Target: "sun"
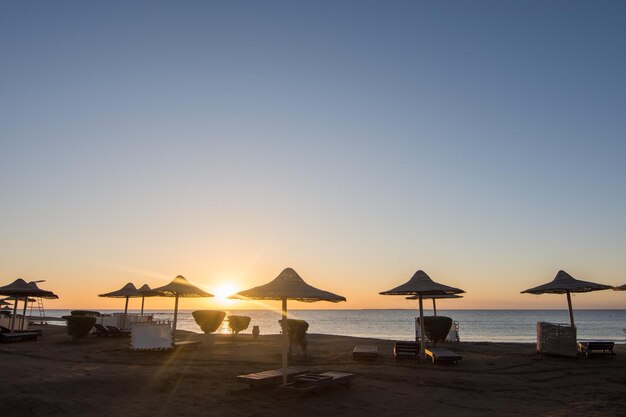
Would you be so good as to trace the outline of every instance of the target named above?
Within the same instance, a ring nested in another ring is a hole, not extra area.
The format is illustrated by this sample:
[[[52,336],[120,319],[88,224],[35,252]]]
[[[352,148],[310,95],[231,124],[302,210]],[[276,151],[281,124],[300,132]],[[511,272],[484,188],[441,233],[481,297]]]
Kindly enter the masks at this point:
[[[235,301],[227,298],[234,294],[238,291],[235,285],[231,283],[224,283],[212,288],[212,292],[214,296],[214,300],[221,303],[230,302]]]

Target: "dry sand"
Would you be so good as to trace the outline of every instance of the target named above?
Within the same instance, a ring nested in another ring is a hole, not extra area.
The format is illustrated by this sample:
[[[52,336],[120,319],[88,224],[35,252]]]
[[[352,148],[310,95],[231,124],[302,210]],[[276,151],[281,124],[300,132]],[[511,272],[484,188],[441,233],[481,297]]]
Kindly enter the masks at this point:
[[[567,359],[537,355],[533,344],[477,343],[457,343],[450,347],[465,356],[457,365],[434,365],[429,362],[393,361],[391,341],[322,335],[309,335],[309,358],[294,358],[291,364],[307,367],[314,371],[332,370],[350,372],[356,375],[351,388],[337,386],[306,396],[269,389],[251,388],[236,381],[235,375],[280,368],[279,335],[262,336],[254,342],[250,335],[202,335],[180,332],[181,336],[202,341],[200,349],[171,352],[133,352],[129,350],[129,340],[124,338],[90,338],[74,342],[66,335],[63,327],[45,326],[40,341],[0,345],[0,416],[317,416],[510,416],[626,416],[626,346],[616,346],[616,358]],[[378,345],[380,358],[373,362],[353,361],[351,351],[356,344]]]

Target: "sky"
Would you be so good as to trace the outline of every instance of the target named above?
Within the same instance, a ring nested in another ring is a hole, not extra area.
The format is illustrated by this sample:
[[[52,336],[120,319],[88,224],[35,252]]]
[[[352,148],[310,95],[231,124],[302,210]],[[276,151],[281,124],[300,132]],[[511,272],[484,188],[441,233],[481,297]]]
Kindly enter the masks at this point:
[[[50,308],[121,308],[121,301],[96,297],[130,282],[160,287],[180,273],[205,290],[221,295],[266,283],[291,266],[311,285],[346,296],[347,303],[291,303],[292,308],[414,308],[416,302],[377,294],[405,282],[420,268],[436,281],[466,290],[464,299],[439,301],[440,309],[566,308],[565,296],[519,294],[522,290],[550,281],[560,268],[581,279],[613,285],[626,284],[626,53],[626,3],[617,1],[584,2],[574,1],[266,1],[115,1],[1,2],[0,18],[0,285],[17,279],[47,280],[39,286],[55,291],[61,299],[45,303]],[[626,292],[604,291],[574,296],[574,308],[626,308]],[[258,308],[254,303],[216,299],[182,300],[180,308]],[[172,299],[150,299],[150,308],[172,307]]]

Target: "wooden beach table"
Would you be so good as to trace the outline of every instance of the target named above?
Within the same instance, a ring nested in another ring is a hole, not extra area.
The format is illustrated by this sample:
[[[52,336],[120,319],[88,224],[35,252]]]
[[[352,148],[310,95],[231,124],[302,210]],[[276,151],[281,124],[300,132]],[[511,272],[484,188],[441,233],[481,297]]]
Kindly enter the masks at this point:
[[[456,363],[464,357],[446,348],[441,348],[431,347],[425,349],[425,354],[432,359],[432,362],[435,363],[436,361],[447,362],[451,362]]]
[[[356,345],[353,350],[353,359],[362,359],[369,360],[376,359],[378,355],[378,351],[377,346],[367,345]]]
[[[301,393],[314,392],[333,385],[342,384],[347,387],[351,387],[351,382],[355,374],[331,371],[330,371],[329,372],[305,374],[294,378],[294,381],[289,383],[280,385],[279,388],[283,390],[287,390],[299,392]]]
[[[278,385],[282,382],[283,370],[281,369],[270,370],[266,371],[237,376],[237,382],[246,383],[252,386],[261,386]],[[287,370],[287,380],[292,381],[297,376],[305,374],[309,371],[304,368],[289,367]]]

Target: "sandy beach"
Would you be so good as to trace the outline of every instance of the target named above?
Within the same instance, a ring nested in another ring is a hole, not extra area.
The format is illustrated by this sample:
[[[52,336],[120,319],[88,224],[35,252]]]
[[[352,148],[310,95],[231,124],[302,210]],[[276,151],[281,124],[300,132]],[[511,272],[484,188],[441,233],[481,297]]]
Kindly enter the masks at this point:
[[[255,342],[250,335],[206,335],[180,332],[179,336],[203,342],[197,350],[181,350],[174,352],[133,352],[129,350],[129,340],[122,338],[89,338],[73,342],[66,334],[64,327],[44,326],[40,341],[0,345],[2,384],[0,395],[3,416],[209,416],[315,416],[326,415],[363,416],[367,415],[480,416],[532,415],[539,416],[623,416],[626,408],[626,347],[617,345],[615,358],[567,359],[537,355],[533,344],[473,343],[454,344],[453,349],[465,356],[458,365],[434,365],[429,362],[393,361],[391,341],[314,334],[309,336],[309,353],[307,358],[294,358],[290,364],[307,367],[314,371],[342,371],[356,374],[352,387],[334,386],[318,393],[305,396],[278,391],[272,388],[251,388],[235,380],[236,375],[278,368],[280,364],[279,335],[260,336]],[[356,344],[378,345],[379,359],[373,362],[353,361],[351,351]]]

